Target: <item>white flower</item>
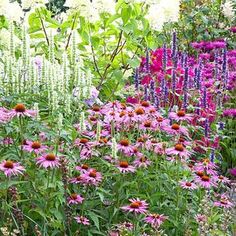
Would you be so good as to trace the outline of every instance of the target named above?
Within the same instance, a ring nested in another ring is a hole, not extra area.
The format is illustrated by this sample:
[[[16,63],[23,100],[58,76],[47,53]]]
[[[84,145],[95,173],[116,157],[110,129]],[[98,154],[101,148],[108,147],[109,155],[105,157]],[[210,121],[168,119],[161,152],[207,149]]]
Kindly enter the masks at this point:
[[[93,3],[94,5],[95,3],[95,8],[97,9],[99,13],[106,13],[115,14],[115,6],[116,4],[114,0],[94,0]]]
[[[6,18],[12,21],[16,21],[18,23],[20,22],[24,15],[22,10],[19,4],[16,2],[11,3],[7,0],[0,0],[0,15],[2,15],[6,16]]]
[[[226,1],[222,6],[222,12],[225,17],[230,18],[234,17],[235,15],[235,9],[233,7],[233,2],[230,0],[226,0]]]
[[[22,0],[21,3],[22,1],[21,5],[23,9],[28,9],[34,7],[39,6],[43,4],[43,5],[49,2],[47,1],[49,0]]]
[[[179,10],[180,0],[161,0],[156,2],[158,2],[158,3],[150,5],[149,8],[146,18],[148,19],[150,26],[153,30],[161,31],[164,24],[164,23],[169,22],[174,22],[178,21],[179,15]]]
[[[10,31],[6,30],[8,29],[2,28],[0,31],[0,44],[9,49],[9,45],[11,36]],[[14,36],[14,43],[18,45],[22,42],[21,41],[15,34]]]

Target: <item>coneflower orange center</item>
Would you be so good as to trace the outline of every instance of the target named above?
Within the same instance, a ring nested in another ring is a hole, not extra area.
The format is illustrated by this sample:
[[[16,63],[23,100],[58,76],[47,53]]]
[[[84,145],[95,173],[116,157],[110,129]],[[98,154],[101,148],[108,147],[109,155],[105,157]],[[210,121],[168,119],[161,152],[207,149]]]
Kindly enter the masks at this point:
[[[56,157],[53,153],[49,153],[51,154],[47,154],[45,158],[47,161],[55,161]]]
[[[95,178],[96,178],[97,174],[98,173],[94,170],[90,172],[89,175],[90,177]]]
[[[225,205],[229,202],[225,199],[222,199],[221,198],[220,203]]]
[[[142,205],[141,202],[137,201],[136,202],[132,202],[130,205],[131,208],[137,209]]]
[[[85,144],[89,141],[87,138],[81,138],[80,141],[80,143]]]
[[[152,214],[152,217],[156,219],[157,219],[161,216],[158,214]]]
[[[151,127],[151,121],[147,121],[145,122],[144,123],[144,127]]]
[[[200,177],[204,176],[204,173],[202,171],[199,171],[195,173]]]
[[[180,117],[184,117],[185,115],[185,111],[183,110],[181,110],[177,112],[177,115]]]
[[[141,157],[140,160],[140,162],[146,162],[147,161],[147,157]]]
[[[12,169],[14,166],[14,162],[9,160],[5,162],[4,167],[10,169]]]
[[[177,130],[179,130],[180,126],[177,124],[173,124],[172,127],[172,129]]]
[[[192,187],[192,183],[190,182],[186,182],[186,186],[190,187],[191,185]]]
[[[184,149],[183,145],[181,144],[176,144],[175,146],[175,150],[179,151],[183,151]]]
[[[201,177],[202,181],[206,181],[206,182],[210,180],[210,177],[206,175],[204,175]]]
[[[158,122],[162,122],[163,120],[163,118],[162,117],[158,117],[157,120]]]
[[[86,164],[83,164],[81,167],[82,169],[86,170],[90,167]]]
[[[119,165],[120,167],[124,168],[128,168],[129,165],[127,161],[121,161]]]
[[[34,149],[38,149],[42,146],[41,145],[38,141],[36,141],[32,143],[31,147]]]
[[[119,145],[125,146],[129,146],[129,141],[125,139],[123,141],[122,139],[119,143],[121,144]]]
[[[92,110],[96,112],[99,112],[100,111],[100,107],[98,106],[93,106]]]
[[[98,119],[94,116],[91,116],[89,119],[92,121],[96,121]]]
[[[142,101],[141,104],[143,107],[149,107],[150,106],[149,102],[146,101]]]
[[[135,113],[138,115],[142,115],[146,113],[145,112],[144,109],[140,107],[140,108],[135,109]]]
[[[78,199],[77,198],[77,194],[75,193],[73,193],[73,195],[72,193],[70,197],[74,200]]]
[[[120,111],[119,117],[122,117],[126,115],[126,113],[127,112],[123,111],[121,113]]]
[[[22,104],[17,104],[14,108],[16,112],[25,112],[26,111],[26,107]]]

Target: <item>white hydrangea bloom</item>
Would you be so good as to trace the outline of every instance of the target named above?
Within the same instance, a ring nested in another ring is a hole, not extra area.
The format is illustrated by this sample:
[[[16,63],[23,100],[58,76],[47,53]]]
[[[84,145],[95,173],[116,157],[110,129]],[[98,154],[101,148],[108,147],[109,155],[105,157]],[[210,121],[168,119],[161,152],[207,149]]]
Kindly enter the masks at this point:
[[[7,0],[0,0],[0,15],[2,15],[6,16],[6,18],[12,21],[20,22],[24,15],[22,10],[19,4],[16,2],[11,3]]]
[[[163,9],[159,4],[155,4],[150,7],[147,15],[146,16],[147,20],[148,19],[150,26],[153,30],[161,31],[164,23],[165,23],[165,17]]]
[[[98,11],[100,13],[107,13],[114,14],[115,12],[115,6],[116,4],[114,0],[94,0],[93,2],[94,6]]]
[[[21,5],[23,9],[27,9],[38,6],[42,5],[46,5],[44,4],[48,3],[48,0],[22,0],[21,3],[22,1]]]
[[[180,0],[159,0],[158,3],[150,5],[149,8],[146,18],[148,19],[150,26],[153,30],[161,31],[164,24],[164,23],[169,22],[174,22],[178,21],[179,16],[179,12]]]
[[[222,12],[225,17],[230,18],[234,17],[235,15],[235,9],[233,7],[233,2],[230,0],[226,0],[226,1],[222,6]]]

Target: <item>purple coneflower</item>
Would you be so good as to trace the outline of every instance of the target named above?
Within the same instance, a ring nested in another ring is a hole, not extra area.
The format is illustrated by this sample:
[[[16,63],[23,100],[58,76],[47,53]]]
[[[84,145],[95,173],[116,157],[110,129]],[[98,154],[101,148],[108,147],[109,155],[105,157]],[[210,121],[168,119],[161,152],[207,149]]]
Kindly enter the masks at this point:
[[[121,207],[122,210],[138,214],[142,214],[147,212],[148,205],[145,200],[141,200],[138,198],[136,199],[129,199],[129,200],[131,203],[129,205]]]
[[[60,166],[59,159],[55,154],[51,153],[47,154],[45,154],[37,158],[36,159],[36,165],[37,163],[40,167],[47,168],[56,168]]]
[[[134,167],[130,165],[129,164],[127,161],[120,161],[118,165],[117,164],[117,168],[121,171],[119,172],[124,173],[133,172],[131,173],[135,172],[135,167]]]
[[[90,225],[89,219],[83,216],[77,216],[73,218],[75,219],[77,223],[84,225]]]
[[[197,189],[197,185],[191,182],[185,181],[180,181],[180,185],[183,189],[187,189],[192,190]]]
[[[144,221],[150,224],[152,224],[150,225],[154,228],[159,228],[160,226],[168,217],[167,217],[162,214],[149,214],[145,217]]]
[[[5,160],[0,163],[0,170],[3,171],[6,176],[9,177],[13,175],[24,174],[22,173],[26,170],[25,169],[24,167],[19,164],[21,163],[14,162],[10,160]]]
[[[68,203],[71,204],[81,204],[83,201],[85,199],[78,194],[75,193],[71,194],[68,198]]]

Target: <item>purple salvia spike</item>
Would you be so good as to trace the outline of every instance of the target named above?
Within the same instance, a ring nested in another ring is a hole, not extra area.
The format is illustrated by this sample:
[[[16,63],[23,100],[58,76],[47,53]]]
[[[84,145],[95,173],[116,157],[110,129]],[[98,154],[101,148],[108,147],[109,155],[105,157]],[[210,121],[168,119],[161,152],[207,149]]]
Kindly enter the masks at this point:
[[[173,61],[175,60],[177,53],[177,35],[175,31],[174,31],[172,35],[172,42],[171,53],[171,57]]]
[[[196,85],[196,88],[200,90],[201,90],[201,82],[202,84],[201,77],[202,64],[202,60],[201,62],[200,60],[199,65],[197,69]]]
[[[167,64],[167,51],[166,44],[164,44],[163,47],[163,52],[162,65],[163,63],[162,68],[165,73],[166,72]]]
[[[164,103],[167,103],[168,101],[168,88],[165,84],[164,93]]]
[[[171,73],[172,79],[172,90],[173,94],[175,94],[176,88],[176,71],[174,67],[172,70],[172,75]]]
[[[210,161],[213,162],[214,162],[215,157],[215,153],[214,149],[213,149],[210,154]]]
[[[136,68],[135,73],[135,78],[134,76],[135,84],[135,89],[137,89],[138,91],[139,87],[139,75],[138,68]]]
[[[146,59],[145,64],[146,68],[146,72],[149,73],[149,68],[150,70],[149,65],[149,58],[150,60],[149,55],[149,51],[147,47],[146,52]]]
[[[219,126],[219,130],[224,130],[225,125],[221,120],[218,124]]]
[[[150,99],[153,103],[154,102],[155,96],[155,82],[152,80],[150,83]]]
[[[210,129],[209,125],[209,121],[207,117],[205,120],[205,125],[204,132],[205,130],[204,134],[205,132],[205,137],[208,138],[209,136],[209,127]]]
[[[148,99],[148,88],[146,84],[144,87],[144,100],[147,101]]]
[[[186,93],[188,90],[188,74],[189,70],[188,67],[185,67],[184,76],[184,82],[183,89]]]
[[[207,107],[207,92],[206,87],[204,87],[203,92],[202,104],[202,108],[206,109]]]
[[[218,66],[219,62],[218,64],[219,60],[219,57],[218,59],[219,55],[217,51],[215,53],[215,70],[214,68],[215,74],[215,80],[218,80]]]
[[[187,110],[188,102],[188,97],[187,92],[184,92],[183,105],[184,110]]]
[[[155,99],[154,104],[155,102],[155,106],[159,111],[159,105],[160,105],[158,96],[155,94]]]

